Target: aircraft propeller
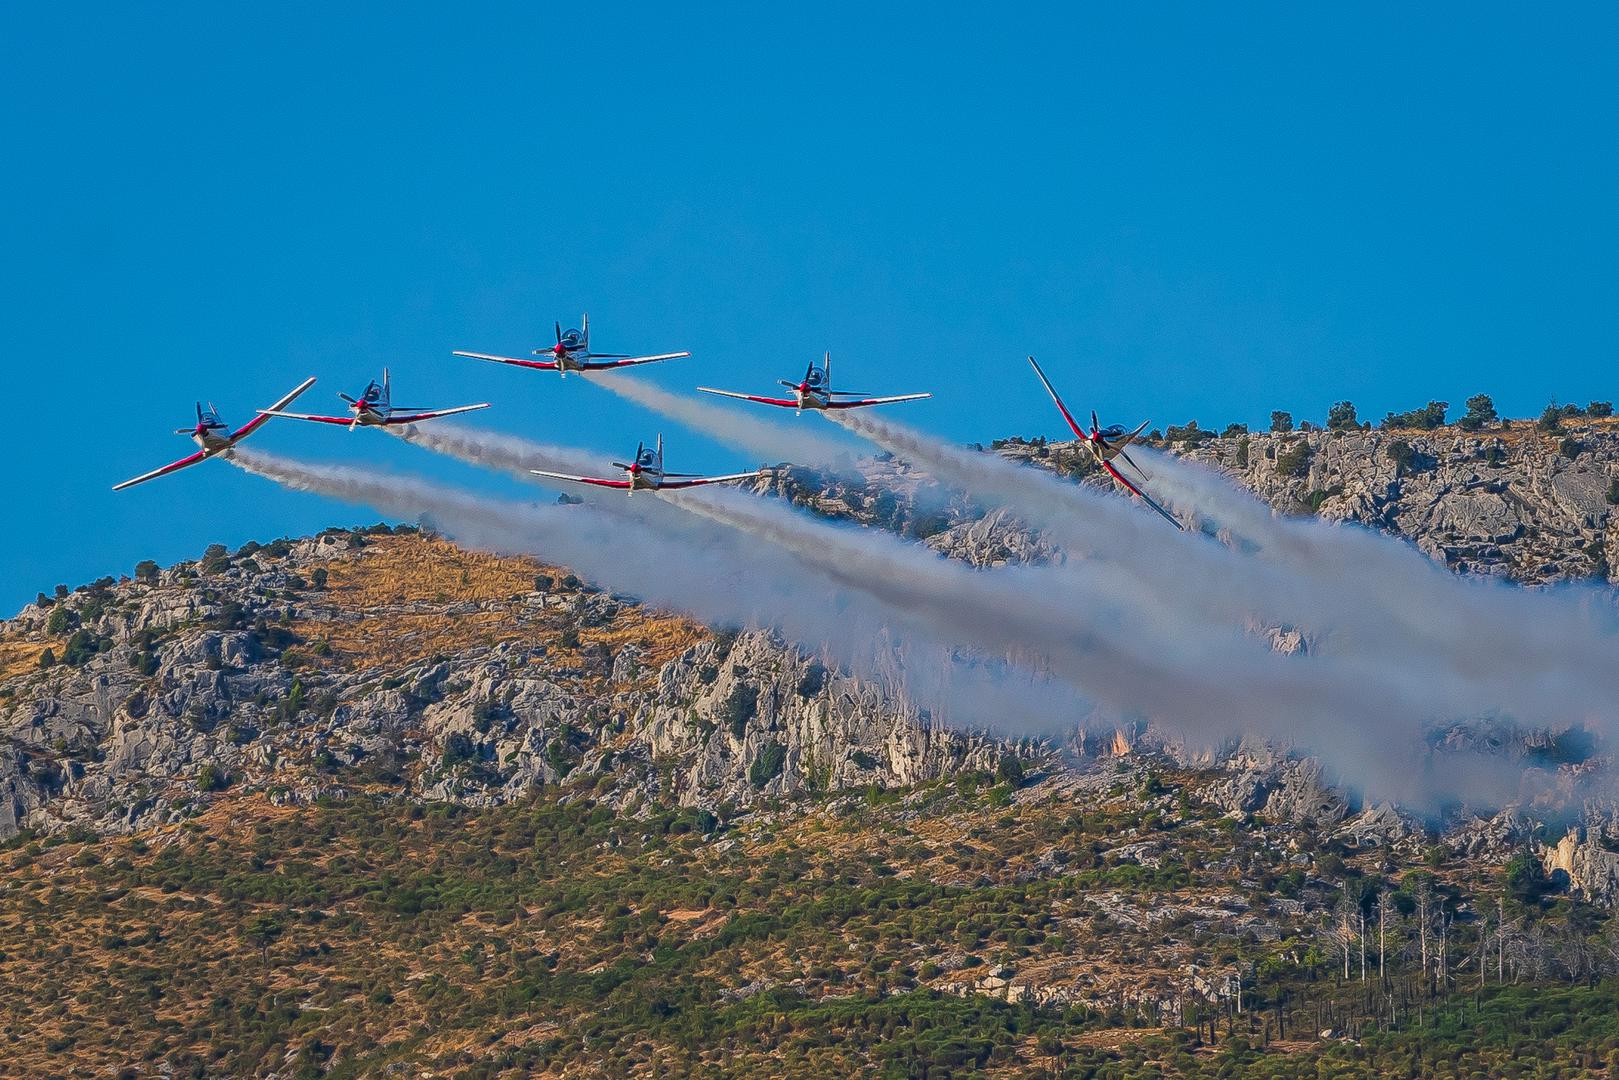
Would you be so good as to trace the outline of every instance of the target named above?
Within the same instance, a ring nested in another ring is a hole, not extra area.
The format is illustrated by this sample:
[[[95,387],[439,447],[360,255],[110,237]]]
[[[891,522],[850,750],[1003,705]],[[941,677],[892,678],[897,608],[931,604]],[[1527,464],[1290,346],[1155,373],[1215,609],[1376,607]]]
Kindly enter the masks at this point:
[[[199,435],[207,431],[225,429],[226,425],[217,421],[208,422],[204,420],[204,415],[200,401],[195,403],[197,422],[193,428],[181,429],[175,429],[175,434],[193,436]],[[211,402],[210,405],[210,415],[217,416],[217,411]]]

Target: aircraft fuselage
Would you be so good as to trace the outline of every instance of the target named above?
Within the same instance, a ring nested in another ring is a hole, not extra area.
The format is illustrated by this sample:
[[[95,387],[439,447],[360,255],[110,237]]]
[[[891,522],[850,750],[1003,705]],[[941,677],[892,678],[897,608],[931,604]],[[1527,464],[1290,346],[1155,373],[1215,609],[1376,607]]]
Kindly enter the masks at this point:
[[[536,355],[548,357],[556,366],[556,370],[561,374],[569,372],[582,372],[587,370],[588,348],[585,344],[570,345],[565,341],[553,347],[534,351]]]
[[[230,446],[231,442],[227,435],[222,435],[212,430],[193,433],[192,439],[202,450],[213,453],[223,450]]]
[[[360,426],[383,426],[387,420],[388,412],[362,402],[353,408],[356,415],[355,422]]]

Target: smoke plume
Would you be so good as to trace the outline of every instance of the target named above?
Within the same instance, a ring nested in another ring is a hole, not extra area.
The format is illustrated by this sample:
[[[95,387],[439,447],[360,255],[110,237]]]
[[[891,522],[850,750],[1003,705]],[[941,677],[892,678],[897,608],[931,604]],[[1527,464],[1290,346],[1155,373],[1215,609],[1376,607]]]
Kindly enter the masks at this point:
[[[1310,637],[1310,667],[1329,676],[1324,684],[1347,689],[1362,681],[1363,701],[1345,698],[1336,714],[1288,710],[1295,742],[1325,753],[1335,743],[1342,768],[1346,726],[1404,746],[1432,726],[1492,717],[1556,729],[1582,723],[1610,735],[1619,686],[1619,641],[1611,606],[1591,590],[1567,589],[1544,593],[1449,575],[1406,544],[1351,526],[1278,518],[1256,498],[1191,463],[1145,453],[1155,492],[1185,517],[1219,518],[1225,543],[1201,534],[1178,534],[1128,500],[990,455],[961,449],[872,416],[847,416],[837,421],[992,505],[1004,505],[1068,550],[1067,573],[1100,585],[1098,599],[1134,600],[1129,614],[1140,624],[1177,620],[1181,637],[1233,628],[1297,627]],[[1250,681],[1246,712],[1252,717],[1280,705]],[[1251,671],[1207,671],[1210,680],[1252,680]],[[1410,771],[1383,768],[1390,781]]]
[[[407,519],[430,518],[438,529],[465,546],[497,552],[527,554],[569,567],[601,585],[712,624],[773,629],[852,674],[866,677],[945,723],[1001,730],[1007,717],[1053,717],[1052,730],[1084,714],[1087,705],[1069,686],[967,652],[927,627],[904,619],[879,601],[807,568],[781,548],[754,543],[744,534],[647,499],[623,500],[620,507],[538,505],[487,499],[413,478],[397,477],[349,466],[308,464],[240,448],[229,459],[247,471],[289,487],[370,507],[387,515]]]
[[[836,440],[806,429],[817,422],[813,417],[787,415],[766,420],[742,414],[738,409],[720,406],[706,401],[674,394],[628,375],[587,373],[584,377],[592,383],[693,429],[753,453],[764,463],[790,462],[814,466],[847,465],[852,459],[850,450]]]

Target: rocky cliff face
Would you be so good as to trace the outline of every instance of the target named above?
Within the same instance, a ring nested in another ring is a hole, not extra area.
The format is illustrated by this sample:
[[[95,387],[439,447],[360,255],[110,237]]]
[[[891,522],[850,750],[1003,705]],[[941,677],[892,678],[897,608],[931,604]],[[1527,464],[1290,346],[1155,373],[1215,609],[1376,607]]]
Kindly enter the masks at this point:
[[[1619,491],[1619,424],[1609,419],[1569,419],[1556,432],[1545,432],[1529,421],[1495,425],[1472,434],[1451,426],[1431,431],[1323,431],[1243,434],[1157,444],[1162,448],[1220,468],[1283,513],[1319,513],[1328,519],[1353,521],[1401,536],[1457,571],[1495,575],[1535,584],[1595,577],[1619,582],[1619,519],[1612,513]],[[1002,447],[1003,452],[1043,464],[1064,467],[1076,457],[1072,443],[1017,443]]]
[[[509,800],[582,769],[595,777],[595,797],[630,811],[661,799],[692,805],[748,804],[762,797],[858,784],[909,785],[964,768],[993,768],[999,752],[985,739],[939,730],[890,690],[842,676],[764,633],[714,633],[606,594],[524,560],[473,555],[417,534],[333,534],[165,570],[148,580],[104,583],[28,610],[0,628],[11,664],[0,690],[0,835],[84,826],[103,832],[127,831],[183,819],[223,788],[263,787],[281,801],[383,787],[411,796],[485,806]]]
[[[262,788],[282,802],[368,790],[487,806],[563,781],[627,814],[663,802],[720,811],[777,796],[866,785],[911,785],[964,770],[994,770],[1009,749],[1064,769],[1052,748],[1014,748],[938,728],[890,687],[846,677],[768,634],[713,632],[578,583],[563,569],[469,553],[405,529],[257,545],[117,583],[109,580],[30,607],[0,627],[0,838],[22,830],[123,832],[187,818],[222,789]],[[1619,469],[1619,428],[1593,421],[1553,437],[1522,424],[1488,432],[1241,434],[1171,448],[1223,467],[1280,509],[1354,520],[1404,536],[1456,569],[1544,582],[1608,573],[1619,531],[1610,503]],[[980,567],[1062,558],[1061,553],[1002,511],[987,512],[902,464],[879,457],[855,477],[782,469],[758,485],[822,514],[895,531]],[[1150,753],[1181,767],[1214,771],[1204,796],[1230,813],[1335,830],[1353,845],[1416,843],[1422,829],[1391,807],[1362,808],[1332,788],[1316,765],[1258,746],[1187,752],[1147,731],[1081,734],[1067,761]],[[1504,850],[1527,833],[1513,819],[1462,822],[1448,840],[1457,851]],[[1001,452],[1073,474],[1084,471],[1072,446],[1011,442]],[[1593,882],[1601,875],[1570,853],[1569,877]]]

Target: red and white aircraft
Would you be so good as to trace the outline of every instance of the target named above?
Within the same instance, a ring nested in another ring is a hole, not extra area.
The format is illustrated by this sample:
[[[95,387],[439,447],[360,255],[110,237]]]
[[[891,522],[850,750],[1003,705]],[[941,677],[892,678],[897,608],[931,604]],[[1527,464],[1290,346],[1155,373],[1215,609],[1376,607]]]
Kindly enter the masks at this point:
[[[923,393],[884,397],[867,397],[858,392],[832,390],[830,380],[830,352],[824,355],[823,365],[809,364],[802,379],[797,383],[778,379],[779,384],[793,391],[794,397],[790,399],[773,398],[705,387],[696,388],[702,392],[796,410],[841,410],[929,398],[931,393]],[[851,397],[857,400],[836,400]]]
[[[1113,464],[1114,459],[1121,459],[1145,479],[1149,479],[1146,474],[1128,455],[1125,448],[1142,433],[1148,422],[1144,422],[1131,432],[1119,425],[1113,425],[1105,429],[1100,428],[1096,413],[1091,413],[1091,426],[1088,433],[1077,423],[1035,360],[1030,355],[1029,362],[1075,436],[1088,448],[1099,465],[1107,471],[1116,481],[1179,529],[1184,529],[1181,523],[1121,473]]]
[[[535,350],[533,355],[550,357],[545,360],[533,360],[464,351],[453,351],[454,355],[542,370],[556,370],[564,377],[568,371],[583,372],[619,368],[691,356],[687,351],[640,356],[590,352],[588,314],[584,314],[581,329],[570,329],[564,332],[559,322],[555,324],[556,340],[554,346]]]
[[[341,417],[301,414],[282,411],[280,406],[260,411],[264,414],[344,426],[351,430],[358,426],[397,426],[487,408],[490,403],[480,403],[439,410],[425,410],[391,405],[391,376],[385,367],[381,382],[371,381],[358,399],[339,392],[338,396],[349,404],[352,416]]]
[[[632,463],[613,462],[614,467],[625,470],[627,478],[619,480],[588,477],[538,470],[530,470],[537,475],[554,479],[624,490],[630,494],[637,490],[674,490],[747,479],[762,475],[762,470],[714,477],[702,477],[697,474],[682,474],[665,472],[663,466],[663,441],[660,433],[654,450],[639,443]]]
[[[199,401],[196,405],[196,423],[193,427],[176,429],[175,433],[190,436],[201,449],[196,453],[152,471],[115,485],[113,490],[121,490],[176,471],[218,455],[226,453],[264,423],[274,411],[285,407],[315,383],[316,378],[310,377],[276,403],[234,432],[230,432],[211,402],[205,411]]]

